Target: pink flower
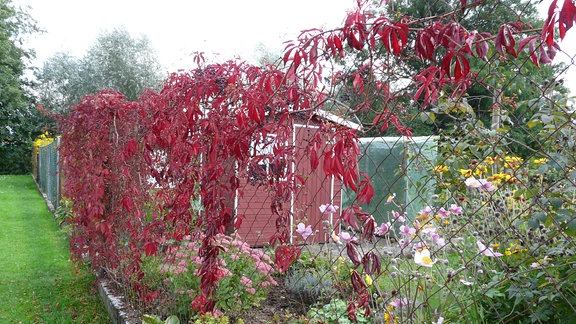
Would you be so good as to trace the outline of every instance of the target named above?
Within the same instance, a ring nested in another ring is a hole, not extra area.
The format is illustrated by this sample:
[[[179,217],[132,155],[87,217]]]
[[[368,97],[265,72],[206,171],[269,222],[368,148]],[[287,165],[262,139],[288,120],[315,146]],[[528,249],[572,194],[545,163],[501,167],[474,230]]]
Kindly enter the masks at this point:
[[[232,272],[226,268],[220,268],[218,271],[218,277],[221,279],[232,275]]]
[[[400,239],[398,242],[400,248],[402,249],[406,247],[411,243],[410,239]]]
[[[419,211],[420,216],[421,215],[425,215],[427,216],[433,213],[433,208],[430,206],[426,206],[425,208]]]
[[[313,235],[313,233],[311,225],[306,226],[304,223],[299,223],[297,226],[296,233],[298,233],[305,241],[309,236]]]
[[[465,180],[465,185],[470,188],[478,188],[482,187],[482,185],[479,180],[478,180],[474,177],[470,177]]]
[[[374,230],[375,235],[383,236],[387,234],[389,231],[391,227],[391,223],[389,222],[385,223],[382,223],[379,227],[375,228],[375,232]]]
[[[218,310],[212,310],[214,311],[210,312],[212,315],[212,317],[217,318],[218,318],[224,314],[222,311]]]
[[[492,182],[490,182],[484,179],[479,179],[481,180],[477,180],[481,183],[481,188],[486,191],[492,191],[496,190],[496,187],[493,186]]]
[[[405,236],[409,238],[416,234],[416,229],[408,226],[402,225],[401,225],[399,229],[400,230],[400,234]]]
[[[257,286],[262,287],[266,287],[271,285],[271,282],[267,281],[264,281],[262,282]]]
[[[274,268],[268,264],[260,261],[256,261],[256,269],[261,273],[265,275],[267,275],[274,270]]]
[[[339,233],[338,236],[340,240],[347,243],[352,241],[356,241],[356,238],[350,235],[350,233],[343,231]]]
[[[179,274],[187,272],[189,270],[186,267],[178,266],[171,272],[174,274]]]
[[[336,213],[338,209],[338,206],[335,206],[329,203],[327,204],[323,204],[319,206],[319,209],[323,215],[325,213],[331,214]]]
[[[432,240],[433,238],[434,243],[440,247],[442,247],[446,245],[445,240],[444,238],[440,237],[440,235],[436,233],[432,233],[431,236]]]
[[[458,206],[455,204],[451,204],[450,208],[449,209],[450,212],[456,215],[460,215],[464,212],[463,211],[462,207]]]
[[[403,249],[412,243],[413,242],[409,239],[400,239],[400,241],[398,241],[398,246],[402,249]]]
[[[256,294],[256,289],[254,288],[246,288],[246,291],[251,294],[254,295]]]
[[[331,233],[331,238],[334,242],[338,244],[342,244],[342,242],[339,236],[340,235],[338,235],[334,232]]]
[[[252,287],[252,280],[244,276],[242,276],[240,280],[240,283],[245,286],[248,287]]]
[[[428,234],[432,235],[432,234],[436,233],[437,229],[438,228],[427,226],[421,229],[421,234]]]
[[[427,248],[427,246],[426,242],[422,241],[420,242],[419,242],[415,244],[414,243],[413,249],[417,250],[420,249]]]
[[[440,218],[448,218],[451,212],[450,210],[445,210],[442,206],[438,211],[438,216],[439,214]]]
[[[498,257],[503,255],[502,253],[496,252],[495,252],[491,249],[485,246],[482,242],[478,241],[477,240],[477,245],[480,253],[488,257]]]
[[[393,211],[392,210],[392,214],[393,216],[397,222],[401,222],[401,223],[405,222],[405,218],[401,215],[400,214],[399,212]]]
[[[397,298],[397,299],[391,302],[390,301],[390,305],[395,307],[400,308],[404,306],[408,305],[408,299],[405,297],[402,299]]]
[[[466,186],[470,188],[477,188],[486,191],[493,191],[497,188],[493,186],[493,184],[485,179],[477,179],[473,177],[468,177],[465,181]]]

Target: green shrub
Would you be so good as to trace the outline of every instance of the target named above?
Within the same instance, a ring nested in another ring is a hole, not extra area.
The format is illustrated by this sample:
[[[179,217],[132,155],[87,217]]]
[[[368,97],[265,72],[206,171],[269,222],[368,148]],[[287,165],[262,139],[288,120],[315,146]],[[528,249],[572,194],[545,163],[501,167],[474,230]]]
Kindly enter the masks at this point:
[[[297,300],[308,305],[313,304],[323,299],[327,299],[329,300],[334,291],[331,280],[327,277],[331,274],[327,273],[320,273],[315,271],[302,269],[295,269],[285,278],[285,286],[288,293],[289,293]]]

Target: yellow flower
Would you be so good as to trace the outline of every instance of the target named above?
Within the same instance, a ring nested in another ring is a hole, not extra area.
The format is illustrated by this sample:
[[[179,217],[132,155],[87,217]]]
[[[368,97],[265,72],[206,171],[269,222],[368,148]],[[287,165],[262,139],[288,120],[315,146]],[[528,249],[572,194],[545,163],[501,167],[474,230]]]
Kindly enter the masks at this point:
[[[502,181],[502,180],[506,182],[511,182],[512,178],[512,176],[508,174],[502,173],[496,173],[486,179],[489,181],[492,181],[497,183],[501,183]]]
[[[494,249],[498,249],[499,248],[499,244],[498,243],[494,243],[493,246]]]
[[[507,257],[508,256],[512,254],[512,253],[508,247],[504,253]]]
[[[505,158],[505,162],[504,166],[507,168],[512,169],[517,169],[523,161],[523,159],[519,157],[510,156],[506,156]]]
[[[473,173],[471,169],[460,169],[460,172],[464,177],[469,178],[467,177],[472,177]]]
[[[547,158],[541,158],[539,159],[535,159],[533,162],[533,164],[546,164],[547,160]]]
[[[50,137],[50,136],[48,132],[44,132],[46,133],[40,135],[33,143],[33,145],[35,149],[36,154],[38,154],[38,148],[46,146],[52,143],[55,139],[56,138]]]
[[[491,165],[493,165],[495,163],[495,159],[493,157],[489,156],[487,156],[484,161],[488,164]]]
[[[371,286],[373,283],[373,279],[367,274],[365,274],[364,280],[367,286]]]
[[[387,310],[384,315],[384,323],[389,324],[395,324],[397,323],[397,319],[398,317],[393,315],[393,313],[394,307],[389,305],[387,306]]]
[[[435,172],[443,173],[448,171],[450,169],[447,166],[443,165],[438,165],[434,167],[433,170]]]
[[[396,322],[394,321],[392,316],[387,313],[385,313],[384,316],[384,322],[387,324],[391,324]]]
[[[478,177],[482,177],[487,171],[488,167],[485,165],[480,164],[480,165],[477,166],[474,171],[474,175]]]

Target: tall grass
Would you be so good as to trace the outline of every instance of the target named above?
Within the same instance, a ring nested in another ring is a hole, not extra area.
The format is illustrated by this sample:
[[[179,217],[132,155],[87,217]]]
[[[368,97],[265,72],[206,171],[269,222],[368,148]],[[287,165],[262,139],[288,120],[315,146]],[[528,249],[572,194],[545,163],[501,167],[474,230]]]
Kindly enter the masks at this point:
[[[0,176],[0,323],[108,323],[109,319],[103,304],[98,297],[93,275],[83,268],[75,265],[69,261],[70,254],[67,238],[57,225],[52,214],[48,210],[31,177],[25,176]]]

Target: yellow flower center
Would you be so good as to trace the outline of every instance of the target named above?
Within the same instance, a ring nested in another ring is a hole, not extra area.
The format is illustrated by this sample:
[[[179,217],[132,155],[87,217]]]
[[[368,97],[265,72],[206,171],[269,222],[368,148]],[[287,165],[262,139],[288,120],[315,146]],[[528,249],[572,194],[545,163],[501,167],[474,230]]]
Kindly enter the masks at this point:
[[[431,258],[427,256],[423,256],[422,258],[422,262],[425,264],[432,264],[433,262]]]

